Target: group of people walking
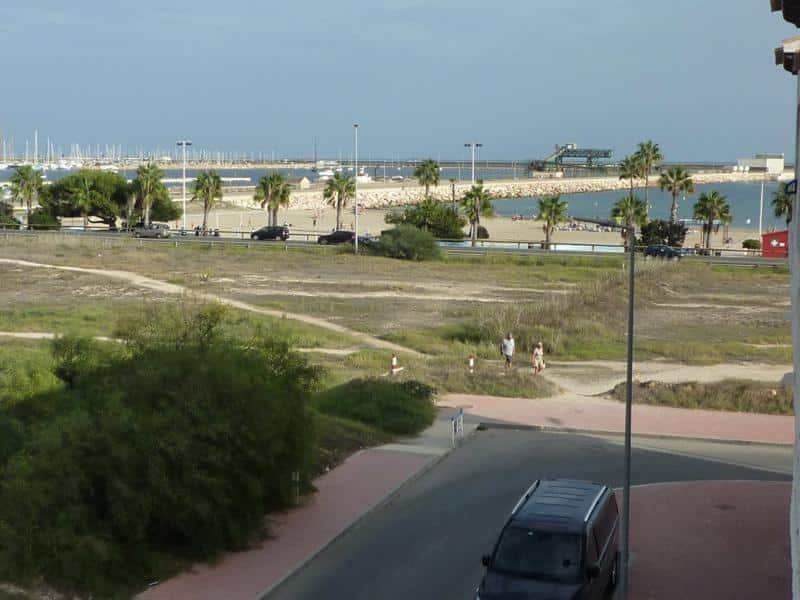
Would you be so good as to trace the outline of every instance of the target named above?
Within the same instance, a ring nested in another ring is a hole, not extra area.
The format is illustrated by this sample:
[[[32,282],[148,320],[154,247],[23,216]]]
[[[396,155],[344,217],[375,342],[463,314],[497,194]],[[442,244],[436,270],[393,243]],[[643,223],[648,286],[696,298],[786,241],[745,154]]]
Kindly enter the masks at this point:
[[[505,363],[504,368],[511,368],[513,356],[515,351],[515,342],[512,334],[509,332],[505,338],[501,341],[501,352],[505,359]],[[531,366],[535,374],[541,373],[545,367],[543,348],[542,342],[538,342],[531,354]]]

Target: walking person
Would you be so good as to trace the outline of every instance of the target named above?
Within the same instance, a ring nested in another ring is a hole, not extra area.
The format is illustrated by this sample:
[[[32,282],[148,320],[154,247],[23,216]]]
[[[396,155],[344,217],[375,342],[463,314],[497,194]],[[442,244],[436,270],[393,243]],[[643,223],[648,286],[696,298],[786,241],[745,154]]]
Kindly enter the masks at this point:
[[[545,364],[543,358],[543,345],[540,341],[535,347],[532,353],[531,360],[533,369],[535,374],[541,373],[545,369]]]
[[[506,337],[502,340],[501,345],[501,352],[505,359],[504,369],[509,369],[512,365],[512,359],[515,347],[515,343],[512,334],[509,332]]]

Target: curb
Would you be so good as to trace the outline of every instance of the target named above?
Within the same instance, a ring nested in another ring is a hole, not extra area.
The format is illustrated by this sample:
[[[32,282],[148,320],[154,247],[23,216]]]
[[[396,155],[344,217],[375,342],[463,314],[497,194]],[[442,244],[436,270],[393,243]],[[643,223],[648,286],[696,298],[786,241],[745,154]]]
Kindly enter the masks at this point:
[[[479,430],[480,424],[478,428],[469,433],[454,447],[439,455],[432,455],[433,460],[423,466],[407,479],[401,482],[384,497],[373,505],[366,508],[363,513],[334,536],[326,541],[304,558],[286,574],[275,581],[267,588],[258,594],[257,600],[265,600],[268,595],[289,579],[302,571],[308,564],[328,547],[349,532],[359,526],[364,519],[374,512],[391,503],[404,487],[416,481],[443,461],[456,449]],[[369,450],[379,450],[380,446]]]
[[[508,430],[523,430],[554,433],[563,433],[614,436],[624,436],[624,432],[612,430],[599,430],[535,425],[531,425],[497,422],[482,422],[478,426],[477,431],[493,429]],[[688,436],[682,435],[647,433],[639,433],[633,432],[632,437],[651,439],[683,441],[699,441],[744,446],[757,446],[783,448],[792,447],[795,443],[767,442],[748,440],[737,440],[722,438]]]

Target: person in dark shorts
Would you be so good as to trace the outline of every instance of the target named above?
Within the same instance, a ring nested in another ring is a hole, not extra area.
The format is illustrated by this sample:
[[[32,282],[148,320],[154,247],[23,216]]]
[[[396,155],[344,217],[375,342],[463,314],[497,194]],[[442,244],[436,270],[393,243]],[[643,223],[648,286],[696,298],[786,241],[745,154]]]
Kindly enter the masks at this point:
[[[509,332],[506,337],[502,340],[501,345],[501,352],[505,359],[505,363],[504,368],[510,368],[512,364],[512,360],[515,347],[515,343],[512,334]]]

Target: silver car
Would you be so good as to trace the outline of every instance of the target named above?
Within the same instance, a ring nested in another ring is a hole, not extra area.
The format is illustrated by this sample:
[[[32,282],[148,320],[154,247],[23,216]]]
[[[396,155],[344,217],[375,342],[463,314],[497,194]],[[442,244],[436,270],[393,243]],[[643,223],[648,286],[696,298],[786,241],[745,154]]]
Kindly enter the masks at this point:
[[[149,238],[165,238],[170,237],[171,233],[168,223],[150,223],[150,225],[140,224],[134,227],[133,232],[134,237]]]

